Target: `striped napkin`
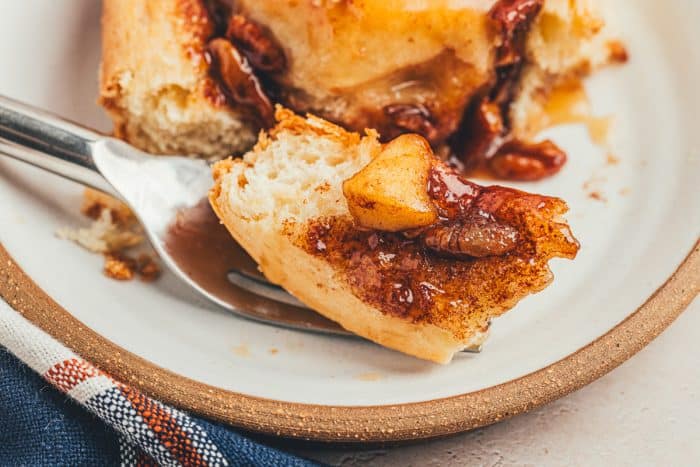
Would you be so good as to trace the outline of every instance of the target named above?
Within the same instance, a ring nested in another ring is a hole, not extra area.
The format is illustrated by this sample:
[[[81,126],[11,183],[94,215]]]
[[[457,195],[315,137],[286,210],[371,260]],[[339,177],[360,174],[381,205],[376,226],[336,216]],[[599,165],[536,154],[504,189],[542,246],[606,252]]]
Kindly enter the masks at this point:
[[[257,443],[222,425],[195,417],[148,397],[136,389],[116,380],[70,350],[28,321],[0,299],[0,465],[86,465],[259,466],[307,466],[315,464]]]

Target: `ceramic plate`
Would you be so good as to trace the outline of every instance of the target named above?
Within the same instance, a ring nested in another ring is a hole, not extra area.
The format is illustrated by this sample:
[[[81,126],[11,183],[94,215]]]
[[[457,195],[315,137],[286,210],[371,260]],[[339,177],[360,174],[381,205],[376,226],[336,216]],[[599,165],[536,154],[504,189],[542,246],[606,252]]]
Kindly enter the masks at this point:
[[[595,113],[616,118],[608,148],[594,146],[581,126],[560,127],[549,134],[570,153],[570,162],[557,177],[521,188],[562,197],[570,203],[569,221],[583,247],[576,261],[553,261],[556,282],[544,292],[526,299],[510,313],[495,322],[491,337],[480,355],[459,355],[451,365],[438,367],[358,339],[330,337],[280,329],[237,318],[191,294],[167,273],[157,284],[117,283],[101,275],[102,259],[54,236],[59,227],[84,223],[78,211],[82,187],[0,156],[0,291],[18,310],[86,357],[159,398],[187,409],[253,430],[321,440],[394,440],[435,436],[472,428],[532,408],[584,385],[628,358],[658,334],[697,293],[699,255],[696,244],[700,230],[700,133],[697,128],[697,109],[700,104],[700,56],[695,49],[700,3],[678,0],[679,9],[654,0],[609,2],[620,12],[620,29],[631,50],[630,64],[604,71],[587,83]],[[95,103],[99,49],[99,3],[93,0],[31,1],[0,4],[0,54],[3,60],[0,93],[32,103],[98,129],[109,130],[108,121]]]

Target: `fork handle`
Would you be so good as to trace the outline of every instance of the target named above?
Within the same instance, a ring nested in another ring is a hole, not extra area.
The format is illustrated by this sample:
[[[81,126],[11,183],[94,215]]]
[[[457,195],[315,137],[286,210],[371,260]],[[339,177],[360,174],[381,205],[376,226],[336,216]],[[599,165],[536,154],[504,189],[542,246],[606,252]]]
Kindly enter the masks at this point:
[[[63,119],[48,112],[0,95],[0,153],[25,162],[64,177],[106,192],[113,193],[113,189],[100,174],[93,160],[92,151],[95,142],[104,137],[99,133]]]

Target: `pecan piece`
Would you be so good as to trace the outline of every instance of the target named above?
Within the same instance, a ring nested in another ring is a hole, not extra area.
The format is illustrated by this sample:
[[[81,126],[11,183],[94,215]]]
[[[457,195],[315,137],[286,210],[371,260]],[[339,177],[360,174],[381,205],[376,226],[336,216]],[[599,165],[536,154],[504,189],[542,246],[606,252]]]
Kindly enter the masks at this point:
[[[502,141],[502,137],[506,130],[500,107],[488,99],[483,99],[474,111],[469,124],[463,131],[463,140],[460,158],[466,167],[471,168],[478,167],[484,159],[490,156]]]
[[[498,47],[495,66],[497,77],[496,83],[490,94],[491,101],[498,104],[501,108],[504,120],[508,123],[508,108],[514,97],[524,61],[526,50],[526,39],[528,30],[542,9],[545,0],[499,0],[490,11],[490,17],[500,26],[502,44]]]
[[[253,67],[258,70],[268,73],[281,73],[286,69],[287,63],[286,57],[282,48],[267,29],[241,15],[234,15],[230,18],[226,32],[226,37],[237,46],[248,59]]]
[[[136,261],[121,253],[110,253],[105,254],[104,273],[107,276],[113,279],[123,281],[131,280],[134,276],[137,266]]]
[[[489,167],[496,176],[503,179],[518,181],[536,181],[556,174],[566,162],[567,158],[566,153],[550,140],[546,140],[540,143],[530,144],[515,140],[508,143],[501,147],[497,153],[488,161]]]
[[[208,57],[211,63],[211,74],[222,87],[227,97],[235,104],[246,106],[254,109],[260,118],[263,126],[271,126],[274,121],[274,114],[273,107],[247,61],[227,39],[218,38],[211,41],[208,45]]]
[[[225,0],[204,0],[203,4],[209,15],[210,19],[214,25],[214,37],[220,37],[224,35],[227,27],[228,18],[231,16],[231,5]]]
[[[501,30],[502,44],[498,50],[497,66],[510,65],[522,61],[524,45],[524,35],[534,20],[542,9],[545,0],[499,0],[493,7],[489,14],[491,18],[499,24]]]
[[[156,280],[160,275],[161,271],[160,267],[152,255],[146,254],[145,253],[140,255],[137,259],[137,271],[139,275],[144,282],[152,282]]]
[[[428,141],[433,142],[439,138],[439,131],[433,122],[433,118],[429,109],[424,104],[392,104],[384,107],[384,113],[398,129],[420,134],[425,137]]]
[[[457,258],[472,257],[502,256],[516,247],[519,235],[517,229],[482,216],[477,215],[463,221],[432,226],[423,232],[423,241],[426,247],[439,254]]]
[[[468,169],[482,167],[486,159],[497,153],[499,148],[507,138],[511,129],[510,108],[517,92],[519,80],[525,61],[527,32],[543,8],[544,0],[498,0],[488,14],[499,29],[502,43],[497,47],[495,64],[496,72],[495,79],[483,100],[470,109],[463,122],[461,132],[452,142],[452,147],[456,154],[457,160]]]

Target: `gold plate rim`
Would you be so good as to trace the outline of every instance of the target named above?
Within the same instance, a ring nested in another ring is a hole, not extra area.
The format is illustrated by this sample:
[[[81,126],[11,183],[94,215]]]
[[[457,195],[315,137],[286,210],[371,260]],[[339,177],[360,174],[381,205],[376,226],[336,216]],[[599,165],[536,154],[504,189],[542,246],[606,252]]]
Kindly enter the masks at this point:
[[[171,372],[125,350],[93,331],[60,306],[17,265],[0,243],[0,295],[18,312],[49,334],[115,377],[136,387],[153,397],[188,411],[253,432],[314,441],[351,443],[368,442],[376,443],[415,440],[444,436],[488,425],[548,403],[586,385],[617,367],[644,347],[670,325],[700,292],[700,239],[671,277],[638,309],[600,338],[559,361],[527,375],[486,389],[445,398],[407,404],[353,407],[343,407],[292,403],[254,397],[217,388]]]

